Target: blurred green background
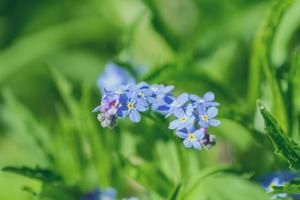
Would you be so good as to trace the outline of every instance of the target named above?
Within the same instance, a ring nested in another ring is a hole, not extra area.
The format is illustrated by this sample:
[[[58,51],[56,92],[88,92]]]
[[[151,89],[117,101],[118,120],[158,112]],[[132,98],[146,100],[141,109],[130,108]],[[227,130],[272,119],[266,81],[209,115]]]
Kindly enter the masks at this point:
[[[249,199],[265,199],[263,190],[251,181],[269,171],[286,169],[288,165],[279,158],[273,155],[270,143],[261,133],[263,129],[263,123],[256,110],[256,99],[261,98],[273,111],[284,128],[297,140],[299,136],[299,69],[299,53],[297,49],[300,39],[300,1],[296,1],[246,0],[219,1],[214,0],[11,0],[0,0],[0,167],[11,166],[47,167],[63,176],[66,186],[79,187],[78,191],[86,192],[97,187],[116,187],[123,195],[130,194],[152,199],[163,198],[184,179],[200,175],[206,169],[225,166],[235,166],[239,172],[214,180],[209,180],[204,187],[198,188],[204,199],[234,199],[224,191],[224,185],[240,186],[240,196],[247,195],[247,190],[253,194]],[[126,121],[120,123],[117,131],[102,129],[91,111],[99,102],[100,94],[96,84],[97,77],[102,71],[104,65],[109,61],[124,63],[131,68],[147,66],[147,73],[137,78],[152,83],[172,84],[176,86],[176,93],[188,92],[200,95],[207,91],[213,91],[221,104],[220,111],[221,127],[211,130],[217,137],[217,146],[209,151],[193,152],[181,148],[181,141],[173,135],[163,133],[150,121],[146,119],[136,126]],[[39,192],[45,189],[40,181],[8,173],[0,172],[0,199],[33,199],[32,191]],[[260,62],[265,59],[271,70],[270,77],[266,68]],[[197,192],[190,193],[191,199],[201,199]],[[216,193],[211,187],[223,187]],[[68,199],[69,197],[50,197],[54,199]],[[275,89],[270,83],[276,81]],[[24,191],[24,186],[32,192]]]

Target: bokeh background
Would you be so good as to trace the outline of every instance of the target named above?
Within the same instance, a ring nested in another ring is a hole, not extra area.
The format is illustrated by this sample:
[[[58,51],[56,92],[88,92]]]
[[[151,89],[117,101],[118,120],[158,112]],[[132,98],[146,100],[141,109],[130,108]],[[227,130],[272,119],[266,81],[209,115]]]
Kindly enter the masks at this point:
[[[260,98],[271,108],[286,130],[298,141],[299,131],[299,95],[292,101],[289,91],[291,78],[294,93],[299,92],[299,76],[291,77],[299,66],[297,47],[300,39],[300,1],[289,1],[285,3],[269,0],[236,0],[228,1],[206,0],[0,0],[0,167],[13,166],[22,166],[47,168],[63,177],[63,186],[48,187],[40,181],[10,173],[0,172],[0,199],[33,199],[40,191],[45,191],[44,199],[73,199],[96,188],[115,187],[121,196],[139,196],[143,199],[164,199],[183,179],[190,184],[205,171],[221,167],[231,172],[209,180],[191,192],[190,199],[234,199],[230,191],[237,187],[236,199],[242,196],[246,199],[267,199],[268,197],[255,181],[268,172],[287,169],[288,164],[273,154],[271,143],[263,134],[263,122],[256,109],[256,99]],[[180,140],[167,130],[167,122],[162,120],[167,133],[156,127],[154,123],[147,119],[136,125],[125,120],[121,122],[116,130],[103,130],[91,110],[98,104],[101,95],[95,81],[107,62],[116,62],[132,73],[137,79],[155,83],[172,84],[176,86],[176,93],[188,92],[200,95],[212,90],[216,95],[216,100],[221,103],[219,118],[223,125],[211,130],[217,137],[217,146],[211,149],[198,152],[184,149]],[[273,79],[278,83],[282,96],[274,93],[266,72],[259,64],[265,55],[272,69]]]

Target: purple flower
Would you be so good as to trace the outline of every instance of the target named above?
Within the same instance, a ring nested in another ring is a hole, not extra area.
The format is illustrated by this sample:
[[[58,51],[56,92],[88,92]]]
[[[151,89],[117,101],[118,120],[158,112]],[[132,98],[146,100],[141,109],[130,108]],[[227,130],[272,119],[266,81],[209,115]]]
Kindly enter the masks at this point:
[[[218,126],[220,125],[220,121],[214,118],[218,113],[218,109],[215,107],[209,107],[207,110],[206,107],[204,105],[200,105],[198,108],[199,125],[204,128],[208,128],[211,124],[211,126]]]
[[[105,92],[105,89],[111,91],[115,90],[118,86],[122,85],[133,84],[135,83],[135,79],[130,75],[128,71],[127,71],[123,68],[113,63],[107,63],[105,66],[104,71],[99,77],[97,81],[97,84],[100,89],[102,94]]]
[[[169,129],[174,129],[178,130],[190,127],[191,126],[194,124],[195,118],[193,114],[193,108],[191,104],[189,104],[186,109],[185,112],[183,108],[177,109],[174,111],[174,115],[178,118],[177,119],[169,123]]]
[[[170,95],[166,95],[164,99],[164,103],[162,105],[158,106],[157,110],[162,113],[163,113],[168,117],[176,112],[176,110],[180,109],[188,100],[189,96],[187,93],[183,93],[176,98]]]
[[[193,127],[195,126],[191,126],[191,127],[180,130],[177,131],[177,134],[179,137],[184,139],[183,142],[183,143],[186,148],[191,148],[193,147],[195,149],[200,150],[201,148],[200,140],[205,136],[205,134],[202,129],[198,129],[198,130]]]
[[[128,94],[121,94],[120,97],[120,102],[121,106],[118,109],[117,113],[118,117],[123,118],[129,115],[130,120],[135,123],[138,123],[141,119],[140,113],[138,112],[144,112],[147,110],[148,106],[145,102],[138,99],[136,93],[132,93]]]

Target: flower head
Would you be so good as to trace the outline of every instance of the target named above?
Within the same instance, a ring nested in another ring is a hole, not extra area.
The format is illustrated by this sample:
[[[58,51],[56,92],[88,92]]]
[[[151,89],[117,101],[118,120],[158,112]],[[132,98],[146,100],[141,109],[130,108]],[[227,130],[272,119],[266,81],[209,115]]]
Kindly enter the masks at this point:
[[[144,112],[147,110],[148,106],[146,103],[137,97],[137,94],[132,92],[133,93],[124,94],[120,95],[120,102],[121,106],[118,109],[117,113],[118,117],[123,118],[129,115],[129,119],[133,122],[137,123],[138,122],[141,120],[141,117],[139,112]]]
[[[200,105],[198,108],[199,125],[204,128],[208,128],[210,126],[218,126],[220,125],[220,121],[214,118],[218,113],[218,109],[215,107],[211,107],[207,108],[203,105]]]
[[[191,104],[189,104],[185,110],[183,108],[177,109],[174,111],[174,115],[178,118],[177,119],[171,122],[170,121],[169,127],[170,129],[174,129],[178,130],[190,127],[194,124],[195,118],[193,114],[193,108]]]
[[[201,149],[201,145],[200,141],[205,135],[206,134],[202,131],[204,130],[194,128],[192,125],[191,127],[180,130],[177,131],[177,134],[179,137],[184,139],[183,142],[184,146],[187,148],[193,148],[199,150]]]

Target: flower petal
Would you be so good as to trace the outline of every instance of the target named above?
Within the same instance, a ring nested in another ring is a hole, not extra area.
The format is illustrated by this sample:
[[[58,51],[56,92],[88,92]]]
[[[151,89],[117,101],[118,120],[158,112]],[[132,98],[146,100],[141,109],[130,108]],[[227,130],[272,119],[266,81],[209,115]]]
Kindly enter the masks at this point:
[[[192,144],[190,140],[189,141],[187,137],[186,139],[184,139],[183,143],[186,148],[191,148],[192,146]]]
[[[175,109],[173,112],[174,115],[178,118],[180,118],[184,116],[185,114],[183,109],[181,108],[179,109]]]
[[[130,120],[135,123],[137,123],[141,120],[141,116],[140,115],[138,111],[137,113],[137,111],[133,109],[133,110],[130,111],[129,116]]]
[[[209,118],[210,119],[214,118],[218,113],[218,109],[215,107],[210,107],[209,109],[208,107],[207,114],[207,115]]]
[[[210,125],[213,126],[218,126],[222,123],[218,120],[216,119],[211,119],[209,122]]]
[[[99,112],[100,110],[101,105],[100,107],[100,105],[98,106],[91,111],[93,112]]]
[[[195,149],[200,150],[201,146],[199,142],[197,140],[193,140],[195,141],[192,141],[192,144]]]
[[[204,94],[204,98],[206,102],[213,101],[215,97],[214,93],[212,92],[208,92]]]
[[[204,136],[204,132],[199,130],[198,130],[194,132],[194,134],[197,140],[199,140],[203,138]]]
[[[176,100],[179,105],[181,106],[185,104],[188,100],[189,97],[187,93],[182,93],[184,94],[179,95]]]
[[[172,129],[176,129],[178,126],[180,122],[178,119],[176,120],[175,120],[169,123],[169,127],[167,128]]]
[[[168,93],[172,91],[174,88],[174,86],[173,85],[169,85],[165,87],[164,86],[163,91],[164,93]]]

